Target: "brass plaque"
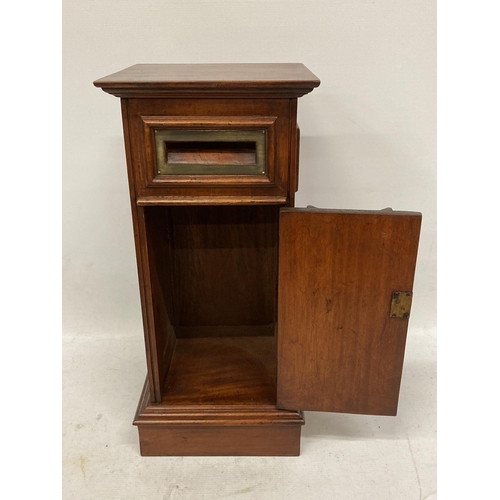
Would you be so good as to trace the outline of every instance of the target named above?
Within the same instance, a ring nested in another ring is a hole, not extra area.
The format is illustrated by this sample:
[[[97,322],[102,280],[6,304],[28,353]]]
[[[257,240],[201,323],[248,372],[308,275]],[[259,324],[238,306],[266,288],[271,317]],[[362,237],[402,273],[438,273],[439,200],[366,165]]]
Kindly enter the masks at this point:
[[[395,318],[409,318],[411,308],[412,298],[412,292],[401,292],[397,291],[392,293],[392,296],[390,312],[390,317]]]
[[[266,175],[267,171],[266,158],[266,130],[202,130],[180,129],[154,129],[157,173],[165,175],[232,175],[236,174],[251,175]]]

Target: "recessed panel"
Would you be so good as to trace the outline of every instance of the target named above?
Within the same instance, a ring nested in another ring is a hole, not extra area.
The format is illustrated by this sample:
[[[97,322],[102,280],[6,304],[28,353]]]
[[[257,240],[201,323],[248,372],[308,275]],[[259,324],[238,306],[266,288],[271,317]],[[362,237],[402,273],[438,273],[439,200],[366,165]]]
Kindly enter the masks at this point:
[[[141,116],[141,120],[144,126],[145,152],[144,170],[145,178],[149,186],[157,188],[166,186],[179,188],[185,186],[191,189],[204,186],[217,186],[236,187],[241,194],[242,186],[273,186],[276,180],[277,141],[277,117],[271,116]],[[201,193],[195,189],[196,197]],[[267,197],[272,193],[266,192]]]

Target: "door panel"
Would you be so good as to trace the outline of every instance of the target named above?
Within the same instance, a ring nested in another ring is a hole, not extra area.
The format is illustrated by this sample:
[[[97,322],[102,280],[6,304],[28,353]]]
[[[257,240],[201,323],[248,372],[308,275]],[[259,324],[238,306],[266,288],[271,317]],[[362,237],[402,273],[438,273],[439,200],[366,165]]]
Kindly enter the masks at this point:
[[[283,208],[280,214],[278,309],[278,402],[279,408],[384,415],[396,415],[408,323],[408,317],[391,317],[391,302],[394,292],[405,292],[405,296],[412,290],[421,220],[421,214],[413,212],[325,210]]]

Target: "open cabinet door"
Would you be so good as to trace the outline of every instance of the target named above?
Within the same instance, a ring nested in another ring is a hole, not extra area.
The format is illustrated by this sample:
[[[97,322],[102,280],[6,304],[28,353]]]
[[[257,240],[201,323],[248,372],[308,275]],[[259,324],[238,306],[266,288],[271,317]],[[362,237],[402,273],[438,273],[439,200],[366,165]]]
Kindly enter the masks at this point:
[[[396,416],[421,221],[421,214],[413,212],[328,210],[283,208],[280,214],[278,308],[278,359],[277,400],[279,408]]]

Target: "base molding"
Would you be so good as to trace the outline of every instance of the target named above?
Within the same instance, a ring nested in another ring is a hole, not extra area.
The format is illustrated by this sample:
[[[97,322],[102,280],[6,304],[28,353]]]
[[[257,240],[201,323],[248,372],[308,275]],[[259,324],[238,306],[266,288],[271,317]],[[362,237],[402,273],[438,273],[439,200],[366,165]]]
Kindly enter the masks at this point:
[[[133,424],[138,426],[141,456],[298,456],[300,452],[300,440],[301,430],[304,420],[301,412],[276,409],[276,406],[252,406],[248,405],[230,406],[171,406],[150,403],[149,388],[146,382]]]
[[[195,426],[153,426],[144,427],[138,426],[141,456],[300,456],[300,436],[301,428],[297,426],[290,427],[266,426],[213,426],[209,427]]]

